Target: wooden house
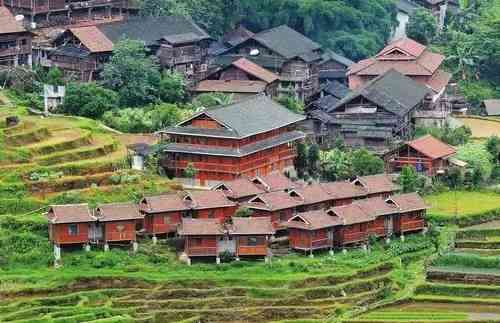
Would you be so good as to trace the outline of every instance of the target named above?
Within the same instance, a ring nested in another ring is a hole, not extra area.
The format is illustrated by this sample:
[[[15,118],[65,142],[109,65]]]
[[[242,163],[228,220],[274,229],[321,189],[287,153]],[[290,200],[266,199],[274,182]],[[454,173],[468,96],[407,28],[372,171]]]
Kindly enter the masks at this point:
[[[243,205],[253,211],[252,217],[270,217],[274,227],[279,230],[284,229],[283,223],[284,223],[294,216],[297,212],[298,207],[302,206],[304,202],[302,197],[294,191],[287,192],[283,191],[275,191],[258,195]]]
[[[415,232],[424,230],[426,226],[425,215],[426,215],[426,211],[429,207],[421,197],[416,193],[406,193],[408,194],[403,194],[391,196],[388,201],[394,204],[399,209],[399,213],[394,220],[394,233],[402,235],[409,232]]]
[[[395,184],[391,176],[387,174],[377,174],[375,175],[364,176],[356,177],[351,183],[362,188],[366,191],[366,198],[375,197],[381,197],[386,198],[396,193],[400,188],[397,184]]]
[[[367,230],[368,237],[372,236],[379,238],[391,237],[395,232],[395,220],[399,215],[400,209],[391,201],[379,196],[377,196],[356,201],[356,205],[360,207],[365,213],[370,215],[373,217],[373,221],[368,223]]]
[[[176,194],[168,194],[157,196],[143,198],[140,203],[140,210],[144,215],[144,227],[146,232],[154,236],[169,234],[177,231],[177,227],[181,224],[183,218],[189,218],[212,219],[222,222],[231,217],[235,212],[237,208],[237,204],[227,198],[223,191],[214,190],[216,191],[206,191],[184,192]]]
[[[230,65],[218,68],[210,72],[206,79],[199,82],[193,90],[195,94],[210,93],[224,93],[233,96],[233,100],[239,100],[246,97],[258,94],[263,93],[271,97],[277,96],[277,92],[279,81],[279,76],[245,58],[241,58],[232,62]]]
[[[103,241],[106,246],[113,243],[134,242],[136,241],[136,229],[143,227],[144,215],[140,213],[138,206],[134,203],[118,203],[102,204],[96,207],[95,215],[101,225],[103,232]]]
[[[16,14],[21,14],[25,16],[38,27],[64,26],[84,21],[98,20],[101,21],[106,20],[111,21],[122,18],[126,13],[134,13],[138,11],[138,7],[130,0],[91,0],[87,1],[73,0],[4,0],[3,4],[12,10]]]
[[[385,158],[390,171],[400,171],[403,167],[408,166],[415,167],[416,171],[431,176],[445,173],[452,163],[456,162],[451,158],[455,155],[456,151],[453,147],[444,143],[429,134],[414,140],[408,141],[395,150],[387,154]]]
[[[349,67],[355,63],[349,59],[330,50],[325,50],[321,57],[322,58],[319,64],[319,78],[320,84],[324,84],[334,82],[339,82],[343,84],[347,85],[347,72]]]
[[[72,27],[68,29],[54,41],[53,48],[46,54],[48,58],[44,64],[48,66],[57,66],[67,73],[72,73],[77,75],[81,81],[90,81],[96,78],[103,65],[109,58],[112,53],[113,46],[124,37],[143,42],[148,53],[158,57],[161,68],[178,71],[185,76],[188,82],[202,79],[207,71],[207,50],[211,39],[207,33],[188,18],[175,16],[164,16],[162,17],[136,17],[110,23],[80,27]],[[40,55],[45,55],[42,51]]]
[[[354,148],[365,147],[377,153],[384,153],[388,151],[394,142],[410,138],[413,133],[413,117],[415,112],[423,106],[424,100],[430,91],[425,86],[421,85],[393,69],[390,70],[352,91],[338,102],[327,112],[321,111],[321,115],[308,112],[308,118],[313,120],[315,137],[321,137],[325,145],[325,141],[332,142],[338,138],[342,138],[346,145]]]
[[[373,213],[366,210],[357,203],[330,208],[330,214],[339,218],[341,222],[341,224],[335,233],[334,236],[335,245],[340,246],[355,244],[366,244],[370,234],[369,228],[374,226],[372,223],[376,218]]]
[[[181,224],[178,229],[178,235],[184,238],[184,252],[188,258],[188,262],[190,265],[190,257],[218,257],[220,249],[221,248],[225,250],[224,245],[224,241],[229,241],[226,230],[217,219],[201,219],[183,218]],[[222,240],[219,244],[218,242],[221,237]]]
[[[366,197],[366,192],[363,188],[353,184],[347,181],[337,181],[335,182],[326,182],[320,184],[323,190],[330,195],[330,200],[328,204],[328,207],[347,205],[352,203],[356,200]]]
[[[170,138],[170,143],[166,145],[163,151],[162,164],[170,177],[185,178],[184,171],[190,165],[197,171],[194,181],[197,185],[206,186],[211,186],[222,181],[232,180],[242,176],[252,177],[266,175],[275,171],[283,172],[293,168],[293,162],[296,156],[295,143],[304,138],[304,133],[295,130],[296,124],[304,119],[301,115],[295,114],[266,96],[259,95],[215,109],[201,111],[190,118],[173,127],[169,127],[161,132]],[[193,183],[193,179],[189,179],[189,183]]]
[[[294,96],[301,100],[304,100],[311,95],[316,92],[319,87],[319,64],[322,60],[322,56],[321,46],[303,35],[285,25],[270,29],[254,34],[248,34],[248,37],[242,37],[221,54],[215,60],[215,64],[220,65],[225,65],[232,61],[241,57],[244,57],[265,68],[277,74],[280,78],[280,82],[278,90],[279,95],[289,95]]]
[[[28,31],[23,27],[21,22],[16,21],[14,16],[5,6],[0,6],[0,65],[8,65],[12,66],[25,65],[31,66],[32,62],[32,33]]]
[[[53,244],[58,246],[78,244],[87,244],[100,238],[97,234],[96,226],[97,220],[92,214],[87,204],[72,204],[68,205],[51,205],[46,215],[49,223],[48,227],[49,233],[49,239]]]
[[[270,256],[269,244],[270,238],[274,235],[275,231],[272,225],[270,218],[266,217],[251,218],[233,217],[231,221],[231,226],[230,235],[233,236],[236,244],[235,253],[237,259],[244,256],[253,256],[266,257]]]
[[[314,250],[325,249],[332,249],[334,246],[334,236],[337,227],[341,225],[342,221],[331,212],[333,211],[317,210],[307,212],[298,214],[289,219],[285,226],[288,227],[290,247],[294,249],[312,253]]]

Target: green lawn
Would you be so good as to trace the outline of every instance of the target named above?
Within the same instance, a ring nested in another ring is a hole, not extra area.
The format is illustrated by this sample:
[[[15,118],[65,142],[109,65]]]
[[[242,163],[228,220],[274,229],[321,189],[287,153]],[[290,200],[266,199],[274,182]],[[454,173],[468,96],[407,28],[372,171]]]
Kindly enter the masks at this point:
[[[482,191],[458,191],[456,192],[446,192],[425,197],[426,202],[431,206],[428,214],[436,214],[444,216],[454,217],[455,215],[460,216],[483,213],[491,210],[500,208],[500,195],[494,192]]]

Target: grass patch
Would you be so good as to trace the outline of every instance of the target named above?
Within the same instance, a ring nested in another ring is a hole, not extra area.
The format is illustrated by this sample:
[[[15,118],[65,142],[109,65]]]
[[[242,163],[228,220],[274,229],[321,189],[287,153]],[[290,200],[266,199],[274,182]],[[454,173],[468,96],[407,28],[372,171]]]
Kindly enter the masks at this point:
[[[458,216],[458,217],[481,213],[500,208],[500,194],[489,191],[460,191],[456,192],[446,192],[430,195],[425,197],[426,202],[431,205],[431,209],[429,211],[430,216],[437,215],[441,216],[454,217]],[[457,214],[455,214],[455,210],[457,210]]]

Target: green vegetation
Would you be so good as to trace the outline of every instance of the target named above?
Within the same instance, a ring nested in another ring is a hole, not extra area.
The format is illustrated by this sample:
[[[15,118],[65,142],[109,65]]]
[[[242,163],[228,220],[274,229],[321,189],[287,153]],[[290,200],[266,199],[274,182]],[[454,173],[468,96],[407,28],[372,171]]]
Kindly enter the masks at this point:
[[[408,37],[413,39],[420,43],[426,45],[436,36],[438,28],[437,23],[436,17],[428,10],[422,8],[416,10],[410,15],[408,23],[406,27],[406,33]]]

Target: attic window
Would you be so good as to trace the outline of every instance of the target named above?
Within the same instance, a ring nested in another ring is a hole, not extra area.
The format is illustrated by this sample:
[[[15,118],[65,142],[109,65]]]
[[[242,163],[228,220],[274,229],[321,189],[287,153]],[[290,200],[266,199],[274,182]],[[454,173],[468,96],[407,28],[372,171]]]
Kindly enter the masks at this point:
[[[255,178],[251,181],[255,184],[260,185],[264,185],[262,181],[258,178]]]
[[[387,199],[385,202],[388,204],[390,204],[396,206],[398,205],[391,199]]]
[[[252,203],[261,203],[265,204],[265,203],[261,198],[257,197],[251,200]]]
[[[292,190],[290,192],[289,190],[289,195],[292,197],[299,197],[299,198],[301,197],[296,191]]]
[[[352,184],[356,186],[362,187],[366,187],[365,186],[360,180],[357,179],[353,181]]]
[[[298,216],[294,218],[293,221],[302,222],[302,223],[306,223],[306,222],[302,217]]]
[[[186,195],[184,198],[184,201],[188,201],[192,202],[193,200],[191,196],[190,195]]]
[[[336,216],[336,215],[333,210],[328,210],[327,212],[326,210],[327,215],[332,216]]]
[[[217,186],[215,190],[220,191],[229,191],[229,188],[224,184],[219,185],[218,188]]]

